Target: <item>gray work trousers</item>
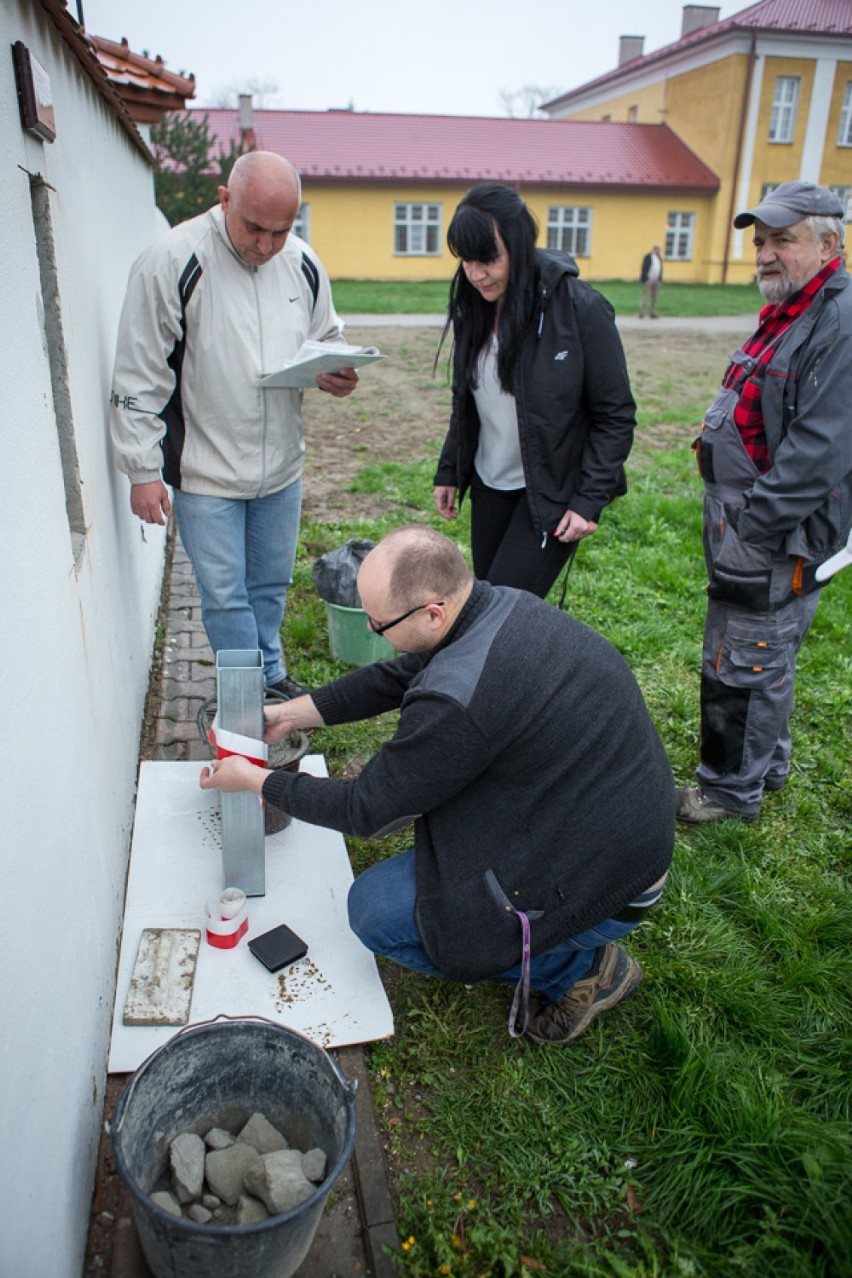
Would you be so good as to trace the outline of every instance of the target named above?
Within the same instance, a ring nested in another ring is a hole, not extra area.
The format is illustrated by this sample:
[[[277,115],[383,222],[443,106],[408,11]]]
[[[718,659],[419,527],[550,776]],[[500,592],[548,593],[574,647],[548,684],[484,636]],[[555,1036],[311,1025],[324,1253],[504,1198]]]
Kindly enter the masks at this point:
[[[797,654],[817,610],[820,592],[796,594],[797,559],[765,545],[746,542],[739,537],[735,524],[758,474],[732,418],[738,391],[722,390],[707,412],[702,434],[695,445],[705,485],[703,543],[709,583],[701,678],[701,762],[694,775],[711,798],[730,810],[749,815],[759,811],[765,779],[781,783],[789,770],[791,715]]]
[[[709,598],[704,639],[701,684],[701,762],[694,775],[706,792],[724,807],[747,814],[759,811],[765,778],[781,784],[788,773],[791,743],[789,725],[793,702],[796,657],[818,606],[819,592],[796,598],[773,613],[756,612]]]

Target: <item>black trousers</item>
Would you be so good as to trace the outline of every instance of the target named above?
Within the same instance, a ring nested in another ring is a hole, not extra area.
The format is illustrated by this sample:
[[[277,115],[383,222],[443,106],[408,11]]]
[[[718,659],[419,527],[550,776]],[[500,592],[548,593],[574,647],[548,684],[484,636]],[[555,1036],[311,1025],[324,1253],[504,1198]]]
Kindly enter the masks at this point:
[[[517,587],[544,599],[563,567],[576,550],[577,543],[564,544],[548,532],[545,544],[533,525],[524,489],[510,490],[497,490],[484,485],[478,475],[474,474],[470,488],[471,508],[471,540],[474,575],[493,584]]]

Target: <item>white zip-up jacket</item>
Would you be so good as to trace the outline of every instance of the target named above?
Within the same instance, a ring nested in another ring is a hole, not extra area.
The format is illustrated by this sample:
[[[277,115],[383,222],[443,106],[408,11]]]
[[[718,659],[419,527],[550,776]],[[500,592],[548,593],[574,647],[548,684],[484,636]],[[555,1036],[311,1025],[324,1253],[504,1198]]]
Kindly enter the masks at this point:
[[[260,389],[259,377],[280,369],[306,340],[340,340],[344,326],[334,309],[328,277],[318,258],[304,241],[290,234],[282,251],[262,266],[249,266],[235,253],[219,206],[170,230],[133,264],[120,322],[110,407],[110,433],[120,469],[136,484],[162,480],[187,493],[249,500],[281,489],[300,477],[305,449],[299,389]]]

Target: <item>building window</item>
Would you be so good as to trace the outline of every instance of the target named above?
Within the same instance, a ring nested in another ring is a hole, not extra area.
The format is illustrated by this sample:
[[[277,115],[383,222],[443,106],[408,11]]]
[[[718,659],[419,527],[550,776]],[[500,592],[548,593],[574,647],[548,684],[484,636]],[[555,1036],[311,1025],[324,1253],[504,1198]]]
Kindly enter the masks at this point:
[[[397,203],[394,207],[394,251],[396,255],[433,256],[440,256],[441,222],[441,204]]]
[[[638,122],[638,105],[631,105],[628,109],[628,116],[627,118],[629,123],[634,123]]]
[[[548,210],[547,237],[547,248],[571,253],[574,257],[589,257],[591,250],[590,244],[592,221],[592,207],[566,206],[551,206]]]
[[[762,183],[760,190],[760,203],[777,188],[779,184],[777,183]]]
[[[844,208],[843,220],[847,222],[852,222],[852,186],[846,185],[833,185],[828,188],[840,201]]]
[[[687,261],[692,259],[695,221],[695,214],[683,212],[669,212],[667,222],[665,256],[667,260],[674,260]]]
[[[800,82],[800,78],[779,76],[775,82],[775,94],[772,107],[769,136],[769,141],[779,143],[791,143],[794,137]]]
[[[308,243],[310,243],[310,206],[306,203],[301,203],[297,216],[291,228],[293,233]]]
[[[852,143],[852,81],[847,81],[841,109],[837,145],[851,147]]]

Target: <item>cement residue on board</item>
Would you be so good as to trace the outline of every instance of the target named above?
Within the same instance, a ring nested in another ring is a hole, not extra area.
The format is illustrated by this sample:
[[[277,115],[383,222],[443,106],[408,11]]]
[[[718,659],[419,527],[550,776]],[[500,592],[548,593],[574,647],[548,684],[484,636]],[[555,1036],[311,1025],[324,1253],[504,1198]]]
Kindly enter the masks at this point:
[[[277,1010],[283,1012],[287,1006],[316,997],[318,993],[333,992],[333,987],[313,961],[309,958],[304,958],[277,975],[277,985],[276,1006]]]
[[[204,810],[197,810],[196,814],[202,826],[202,846],[211,846],[220,851],[222,850],[221,819],[221,811],[218,806]]]
[[[309,957],[292,965],[277,975],[276,1011],[285,1014],[294,1005],[311,1006],[312,1010],[317,1010],[317,1003],[323,999],[334,998],[334,987]],[[339,1017],[331,1013],[329,1018],[334,1024],[322,1019],[314,1024],[302,1026],[302,1032],[321,1047],[330,1047],[336,1040],[336,1025]]]

